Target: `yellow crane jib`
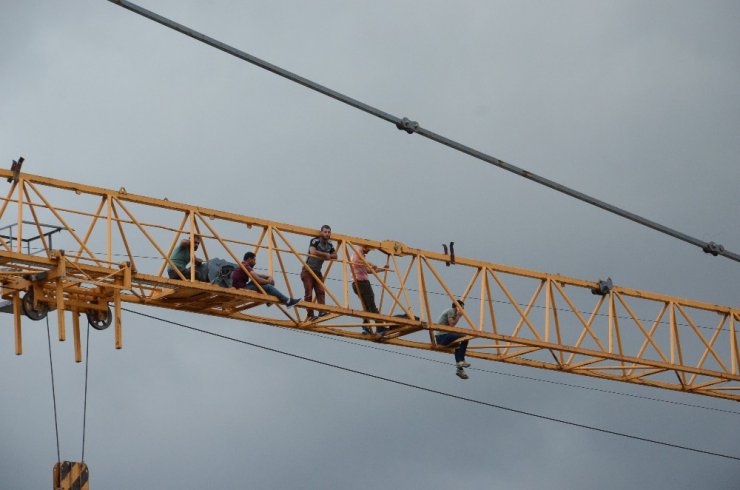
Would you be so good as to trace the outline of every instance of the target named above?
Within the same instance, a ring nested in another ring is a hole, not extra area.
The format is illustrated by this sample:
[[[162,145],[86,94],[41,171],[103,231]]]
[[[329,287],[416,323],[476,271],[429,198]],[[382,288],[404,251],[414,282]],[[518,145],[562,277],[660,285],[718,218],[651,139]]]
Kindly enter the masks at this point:
[[[59,340],[65,340],[65,312],[72,314],[76,361],[80,361],[79,318],[83,313],[92,327],[102,329],[115,324],[115,348],[123,347],[121,303],[154,306],[426,350],[450,352],[454,345],[436,345],[435,333],[462,333],[469,342],[468,357],[527,366],[740,401],[740,367],[737,330],[739,309],[619,286],[611,281],[589,281],[454,255],[452,245],[443,253],[419,249],[394,240],[378,241],[336,233],[331,235],[335,255],[309,256],[309,242],[320,230],[140,195],[122,188],[118,191],[2,169],[0,176],[9,179],[7,192],[0,191],[0,222],[10,222],[12,234],[0,235],[0,296],[8,302],[1,310],[14,313],[15,353],[22,353],[21,317],[39,320],[56,309]],[[312,296],[295,306],[277,297],[273,287],[291,299],[305,296],[299,275],[321,286],[326,298]],[[439,314],[460,298],[466,303],[456,326],[438,324]],[[378,303],[369,309],[356,284],[358,267],[363,268]],[[258,274],[270,279],[251,288],[232,288],[231,274],[239,269],[249,281]],[[45,225],[58,230],[53,247]],[[319,272],[308,265],[318,257],[323,264]],[[254,265],[241,264],[247,251]]]

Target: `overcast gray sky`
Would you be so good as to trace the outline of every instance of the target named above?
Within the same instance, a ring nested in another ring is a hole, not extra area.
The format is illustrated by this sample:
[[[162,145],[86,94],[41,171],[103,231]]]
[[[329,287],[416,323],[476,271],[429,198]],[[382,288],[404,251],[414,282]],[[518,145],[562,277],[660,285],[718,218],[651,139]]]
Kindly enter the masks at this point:
[[[731,306],[740,304],[740,264],[651,231],[424,139],[201,44],[103,0],[1,2],[0,7],[0,156],[6,164],[23,154],[26,172],[194,204],[304,226],[331,223],[337,232],[436,250],[442,242],[455,241],[459,255],[592,280],[610,275],[617,284]],[[740,136],[740,3],[732,1],[585,1],[269,2],[140,0],[140,5],[317,82],[529,170],[695,236],[740,252]],[[739,488],[740,463],[577,429],[423,393],[280,356],[127,314],[124,318],[124,350],[113,350],[113,329],[92,332],[86,451],[93,489],[268,488],[607,488]],[[133,306],[137,310],[367,372],[521,410],[727,454],[740,455],[739,416],[471,370],[469,382],[457,380],[451,367],[274,328]],[[0,489],[47,489],[56,455],[45,324],[24,322],[24,356],[14,356],[10,315],[0,320]],[[73,363],[72,342],[53,342],[62,459],[80,459],[84,365]],[[480,361],[476,368],[737,411],[737,403]],[[451,360],[443,354],[421,353],[435,360]]]

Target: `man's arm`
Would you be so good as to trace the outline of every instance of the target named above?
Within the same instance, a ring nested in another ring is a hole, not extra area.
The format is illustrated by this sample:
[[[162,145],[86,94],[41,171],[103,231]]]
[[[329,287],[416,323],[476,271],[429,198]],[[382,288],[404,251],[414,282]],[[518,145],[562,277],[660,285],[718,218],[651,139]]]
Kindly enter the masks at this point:
[[[259,274],[254,272],[251,272],[252,276],[253,276],[255,281],[259,283],[261,285],[265,285],[267,284],[274,285],[274,281],[272,277],[268,275]]]
[[[390,270],[390,267],[388,266],[378,266],[374,264],[368,262],[368,266],[369,266],[376,272],[380,272]]]
[[[453,316],[448,316],[447,320],[448,324],[448,326],[456,326],[459,320],[461,315],[457,312],[455,312]]]
[[[332,248],[332,252],[323,252],[318,250],[315,246],[311,245],[309,248],[309,255],[326,260],[336,259],[337,255]]]

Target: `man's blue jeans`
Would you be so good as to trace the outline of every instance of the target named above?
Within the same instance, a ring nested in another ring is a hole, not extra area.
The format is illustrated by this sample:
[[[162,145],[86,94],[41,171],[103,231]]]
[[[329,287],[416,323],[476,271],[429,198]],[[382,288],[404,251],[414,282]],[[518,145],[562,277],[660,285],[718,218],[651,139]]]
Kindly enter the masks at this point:
[[[435,335],[437,344],[445,346],[453,342],[458,339],[462,338],[466,335],[461,334],[451,333],[445,333]],[[457,344],[454,353],[456,363],[457,362],[463,362],[465,359],[465,355],[468,344],[468,340],[466,340]]]
[[[260,285],[267,295],[275,296],[279,299],[282,304],[287,304],[290,299],[283,294],[273,286],[269,284]],[[246,285],[244,289],[254,290],[252,291],[260,292],[257,286],[252,282],[251,282]]]

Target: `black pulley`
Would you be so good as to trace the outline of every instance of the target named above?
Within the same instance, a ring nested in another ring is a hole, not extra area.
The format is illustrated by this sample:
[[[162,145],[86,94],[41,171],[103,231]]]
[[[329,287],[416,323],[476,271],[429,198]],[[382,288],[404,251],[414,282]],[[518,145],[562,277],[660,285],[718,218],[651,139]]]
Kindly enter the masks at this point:
[[[44,319],[48,315],[49,308],[46,303],[39,302],[34,305],[34,298],[33,289],[30,289],[23,297],[21,301],[22,310],[26,316],[32,320],[37,321]]]
[[[104,330],[110,326],[112,322],[112,313],[110,307],[107,307],[106,311],[94,310],[89,311],[86,315],[88,320],[89,325],[98,330]]]

